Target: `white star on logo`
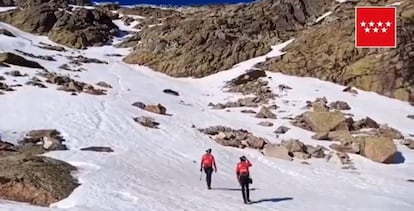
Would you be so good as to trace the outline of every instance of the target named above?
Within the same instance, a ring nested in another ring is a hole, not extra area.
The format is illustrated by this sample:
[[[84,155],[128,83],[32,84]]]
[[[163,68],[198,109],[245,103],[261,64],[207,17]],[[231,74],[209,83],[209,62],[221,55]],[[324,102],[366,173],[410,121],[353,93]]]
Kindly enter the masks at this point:
[[[375,23],[371,21],[370,23],[369,21],[369,26],[371,27],[375,27],[374,26]]]
[[[387,32],[387,28],[382,28],[382,32],[384,33]]]
[[[380,21],[377,23],[378,27],[382,27],[383,23]]]
[[[390,27],[391,26],[391,22],[387,21],[386,24],[387,27]]]
[[[361,23],[361,27],[365,27],[366,25],[366,24],[363,20]]]
[[[370,28],[365,28],[365,32],[368,33],[370,32]]]
[[[375,27],[373,30],[374,30],[374,33],[378,33],[378,31],[379,29]]]

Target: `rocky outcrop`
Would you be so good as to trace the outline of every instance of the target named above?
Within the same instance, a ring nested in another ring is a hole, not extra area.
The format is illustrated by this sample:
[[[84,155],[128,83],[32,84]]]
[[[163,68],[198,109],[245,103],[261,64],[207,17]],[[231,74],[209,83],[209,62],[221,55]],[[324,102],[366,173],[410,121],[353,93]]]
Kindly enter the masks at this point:
[[[406,146],[410,149],[413,149],[414,151],[414,140],[412,139],[406,139],[402,141],[401,144]]]
[[[235,64],[257,56],[263,55],[271,50],[270,45],[290,39],[297,32],[304,29],[307,22],[314,19],[323,13],[326,6],[332,4],[332,0],[264,0],[249,4],[219,6],[180,15],[172,15],[168,17],[159,25],[142,29],[141,40],[134,52],[124,58],[125,62],[150,66],[154,69],[172,76],[181,77],[201,77],[231,68]]]
[[[84,151],[88,151],[103,152],[114,152],[114,150],[112,148],[108,147],[101,147],[97,146],[93,146],[91,147],[81,148],[80,150]]]
[[[144,17],[149,18],[157,18],[157,19],[161,18],[165,18],[172,15],[179,15],[182,13],[178,10],[164,8],[160,8],[148,6],[137,6],[135,7],[124,7],[119,9],[120,14],[131,15],[135,15]]]
[[[32,68],[46,69],[38,63],[36,62],[25,59],[25,58],[15,54],[6,52],[7,53],[0,53],[0,64],[3,63],[20,66]]]
[[[109,42],[112,36],[117,35],[118,31],[118,28],[106,14],[100,10],[76,9],[70,11],[65,1],[56,1],[58,0],[46,1],[41,0],[37,1],[28,1],[23,2],[19,9],[6,12],[0,14],[0,20],[15,26],[27,32],[44,35],[48,35],[49,39],[63,45],[74,48],[83,49],[89,46],[98,46]]]
[[[17,141],[20,145],[16,146],[8,142],[0,141],[0,198],[3,199],[23,202],[46,207],[63,199],[69,196],[72,192],[80,184],[72,176],[73,171],[77,171],[75,167],[67,163],[54,159],[38,155],[44,152],[52,149],[50,147],[45,147],[45,142],[41,145],[36,142],[40,140],[45,141],[46,137],[58,137],[63,140],[58,131],[54,130],[35,130],[27,133],[23,140]]]
[[[394,163],[396,160],[397,149],[392,139],[387,137],[379,136],[360,136],[362,137],[357,137],[357,142],[361,143],[360,144],[361,150],[360,154],[374,161],[382,163]]]
[[[274,71],[297,76],[313,77],[334,82],[339,84],[356,87],[363,90],[373,91],[383,95],[407,101],[414,102],[414,79],[413,75],[414,61],[414,36],[412,32],[414,31],[414,17],[413,19],[414,3],[411,1],[404,1],[397,9],[398,16],[397,25],[397,48],[393,49],[356,49],[354,42],[354,29],[355,25],[354,21],[355,5],[367,5],[372,4],[379,5],[383,3],[376,1],[367,1],[352,1],[342,4],[329,16],[325,20],[321,25],[316,25],[304,31],[290,44],[283,50],[287,53],[278,58],[272,59],[261,65],[261,68],[268,71]]]
[[[9,31],[5,29],[1,28],[0,29],[0,35],[3,35],[11,37],[15,37],[15,35]]]
[[[46,78],[46,82],[53,84],[59,85],[58,90],[75,93],[85,93],[93,95],[106,95],[106,90],[104,89],[100,89],[96,88],[92,85],[83,82],[77,81],[69,77],[70,76],[59,75],[53,72],[51,73],[39,73],[39,75],[45,78]]]

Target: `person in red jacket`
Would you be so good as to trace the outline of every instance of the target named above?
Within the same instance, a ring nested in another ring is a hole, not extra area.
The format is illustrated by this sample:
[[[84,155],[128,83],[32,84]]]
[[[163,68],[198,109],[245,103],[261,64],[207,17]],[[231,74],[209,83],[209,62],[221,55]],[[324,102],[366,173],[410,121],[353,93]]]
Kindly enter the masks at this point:
[[[206,154],[203,155],[201,160],[200,167],[200,172],[202,172],[203,168],[205,173],[206,173],[206,181],[208,189],[211,189],[211,181],[213,170],[214,167],[214,171],[217,172],[217,170],[214,156],[211,153],[211,151],[213,150],[209,149],[207,151],[206,149]]]
[[[240,162],[237,164],[236,169],[237,180],[241,186],[243,199],[245,204],[252,202],[250,201],[249,192],[249,184],[253,182],[252,181],[250,177],[249,168],[250,167],[252,166],[251,162],[244,156],[243,156],[241,157],[240,158]]]

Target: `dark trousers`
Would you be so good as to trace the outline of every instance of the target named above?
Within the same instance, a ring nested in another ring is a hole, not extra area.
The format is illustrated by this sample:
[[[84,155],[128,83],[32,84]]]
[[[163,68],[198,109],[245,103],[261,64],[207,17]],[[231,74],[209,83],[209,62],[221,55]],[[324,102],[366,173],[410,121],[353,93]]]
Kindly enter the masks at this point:
[[[242,194],[244,202],[245,203],[250,202],[249,191],[249,175],[240,175],[239,182],[241,186]]]
[[[204,167],[204,171],[206,174],[206,180],[207,186],[210,190],[211,186],[211,181],[213,170],[213,168],[211,167]]]

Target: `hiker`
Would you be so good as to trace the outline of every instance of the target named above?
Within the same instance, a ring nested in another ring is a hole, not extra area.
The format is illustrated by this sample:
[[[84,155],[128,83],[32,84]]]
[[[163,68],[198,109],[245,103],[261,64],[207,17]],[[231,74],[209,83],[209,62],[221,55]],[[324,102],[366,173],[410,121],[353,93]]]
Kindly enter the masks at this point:
[[[252,202],[250,201],[249,192],[249,184],[253,183],[252,182],[252,179],[250,178],[249,167],[253,166],[252,165],[248,159],[244,156],[243,156],[241,157],[240,158],[240,162],[237,164],[236,169],[237,180],[241,186],[242,193],[243,199],[245,204]]]
[[[213,167],[214,167],[214,171],[217,172],[217,170],[214,156],[211,153],[212,150],[211,149],[207,149],[205,154],[202,157],[200,165],[200,172],[202,172],[203,168],[205,173],[206,173],[206,181],[208,189],[211,189],[211,179],[213,171]]]

